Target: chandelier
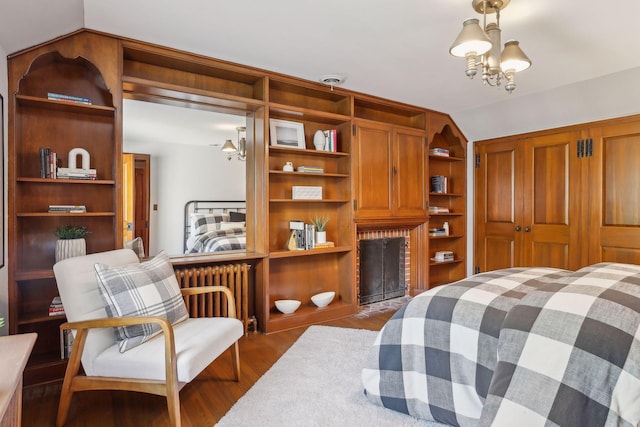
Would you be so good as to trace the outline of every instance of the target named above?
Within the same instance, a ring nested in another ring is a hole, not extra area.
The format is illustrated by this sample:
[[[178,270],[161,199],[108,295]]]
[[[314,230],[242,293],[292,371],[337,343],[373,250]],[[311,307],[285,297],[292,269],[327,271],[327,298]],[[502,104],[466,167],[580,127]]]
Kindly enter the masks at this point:
[[[465,74],[472,79],[478,72],[479,67],[482,71],[482,80],[485,85],[500,86],[503,80],[505,81],[505,90],[510,93],[516,88],[515,79],[515,73],[531,67],[531,61],[519,47],[519,42],[515,40],[510,40],[505,43],[504,50],[500,51],[501,46],[500,11],[508,5],[510,0],[472,0],[472,5],[475,11],[483,14],[483,30],[479,25],[479,20],[475,18],[464,20],[462,30],[454,42],[449,51],[452,56],[465,58],[467,63]],[[496,23],[487,23],[487,14],[496,14]]]
[[[240,138],[240,133],[246,132],[246,127],[242,126],[236,128],[238,136],[237,148],[231,139],[226,140],[224,144],[221,149],[226,154],[229,161],[235,157],[239,160],[243,161],[246,160],[246,138],[244,137]]]

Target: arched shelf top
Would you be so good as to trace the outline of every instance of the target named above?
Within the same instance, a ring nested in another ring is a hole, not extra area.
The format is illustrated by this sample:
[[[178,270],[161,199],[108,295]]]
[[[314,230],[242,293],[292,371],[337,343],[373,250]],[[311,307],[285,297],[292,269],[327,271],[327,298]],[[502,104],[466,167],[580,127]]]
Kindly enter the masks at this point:
[[[430,148],[437,147],[449,149],[450,156],[454,157],[465,158],[465,145],[458,135],[457,136],[449,124],[445,124],[440,132],[435,133],[433,138],[430,144]]]
[[[105,82],[101,72],[95,65],[85,58],[80,56],[73,58],[64,57],[58,51],[52,51],[41,55],[34,59],[27,72],[20,80],[18,87],[18,94],[46,99],[51,98],[51,94],[56,94],[60,100],[87,100],[89,104],[113,107],[113,97]]]

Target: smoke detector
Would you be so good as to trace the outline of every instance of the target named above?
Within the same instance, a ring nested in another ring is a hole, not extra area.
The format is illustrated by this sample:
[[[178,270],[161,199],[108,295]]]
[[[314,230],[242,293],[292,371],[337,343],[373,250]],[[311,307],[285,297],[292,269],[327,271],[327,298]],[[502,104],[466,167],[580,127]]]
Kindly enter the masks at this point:
[[[342,84],[346,79],[346,77],[342,75],[336,74],[329,74],[327,75],[321,76],[319,80],[320,82],[331,87],[331,91],[336,86],[338,86]]]

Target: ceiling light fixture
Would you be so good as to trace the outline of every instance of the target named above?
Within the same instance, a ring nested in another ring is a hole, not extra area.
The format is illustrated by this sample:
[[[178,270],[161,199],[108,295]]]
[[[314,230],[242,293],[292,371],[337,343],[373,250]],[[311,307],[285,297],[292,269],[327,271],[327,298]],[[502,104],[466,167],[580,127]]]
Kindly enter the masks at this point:
[[[482,82],[491,86],[500,86],[504,78],[506,91],[510,93],[516,88],[515,79],[515,73],[531,67],[531,61],[519,47],[519,42],[515,40],[510,40],[505,43],[504,50],[500,52],[501,39],[499,23],[500,19],[500,10],[506,7],[510,0],[472,0],[472,5],[475,11],[483,14],[483,30],[479,25],[479,20],[474,18],[465,20],[463,24],[463,28],[448,52],[453,56],[465,58],[467,62],[467,67],[465,73],[469,78],[473,78],[477,73],[479,65],[482,69]],[[486,19],[488,14],[496,13],[496,22],[487,24]]]
[[[237,148],[231,139],[226,140],[224,144],[220,150],[227,154],[227,159],[230,161],[233,157],[237,157],[237,159],[242,161],[246,160],[246,137],[240,138],[240,133],[246,132],[246,127],[242,126],[236,128],[238,136]]]
[[[330,86],[332,91],[333,91],[334,87],[337,86],[341,85],[346,79],[346,77],[341,75],[335,74],[328,74],[330,75],[325,75],[320,77],[319,81],[324,84]]]

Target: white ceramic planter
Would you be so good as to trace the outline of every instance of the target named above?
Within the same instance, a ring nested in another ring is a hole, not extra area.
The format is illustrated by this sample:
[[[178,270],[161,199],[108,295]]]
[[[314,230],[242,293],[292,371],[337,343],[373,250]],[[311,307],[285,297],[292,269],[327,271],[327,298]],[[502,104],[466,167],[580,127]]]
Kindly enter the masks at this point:
[[[316,233],[316,243],[320,244],[325,243],[326,243],[326,231],[319,231],[317,232]]]
[[[56,262],[60,261],[64,259],[73,257],[86,255],[86,242],[84,238],[80,238],[78,239],[60,239],[56,241],[55,258]]]

